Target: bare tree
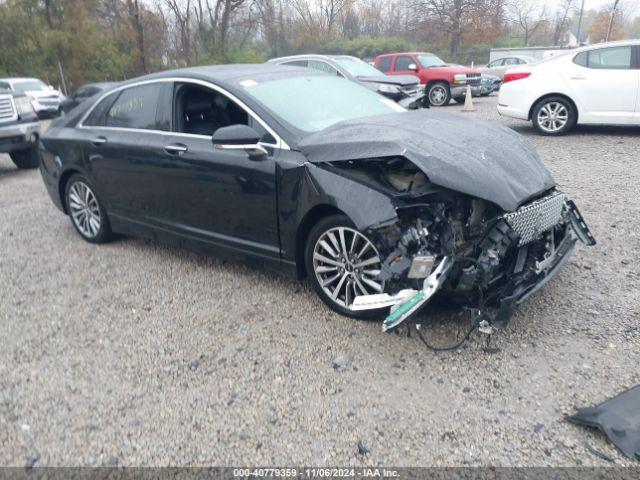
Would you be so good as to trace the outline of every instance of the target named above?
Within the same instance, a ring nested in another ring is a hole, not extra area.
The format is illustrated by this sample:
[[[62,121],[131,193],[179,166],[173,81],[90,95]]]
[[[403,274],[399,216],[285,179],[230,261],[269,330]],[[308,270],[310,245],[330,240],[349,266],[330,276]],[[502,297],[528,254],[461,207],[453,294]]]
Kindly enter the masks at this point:
[[[353,4],[356,0],[294,0],[293,5],[305,32],[311,35],[326,36],[332,34],[338,18],[345,8]]]
[[[571,11],[575,8],[575,0],[562,0],[556,11],[553,24],[553,44],[558,45],[562,36],[568,27],[568,22]]]
[[[513,22],[522,33],[524,38],[524,45],[528,46],[531,38],[541,27],[547,23],[547,18],[548,14],[546,5],[540,8],[530,0],[514,0],[509,6],[509,12],[513,18]]]

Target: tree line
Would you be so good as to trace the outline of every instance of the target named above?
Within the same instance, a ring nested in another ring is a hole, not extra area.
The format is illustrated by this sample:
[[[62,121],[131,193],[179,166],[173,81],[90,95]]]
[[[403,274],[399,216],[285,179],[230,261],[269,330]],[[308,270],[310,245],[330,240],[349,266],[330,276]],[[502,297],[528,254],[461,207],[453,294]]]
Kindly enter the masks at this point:
[[[405,50],[427,50],[437,53],[450,62],[486,62],[490,46],[559,45],[565,41],[567,32],[581,28],[581,40],[603,41],[611,18],[611,7],[585,12],[579,21],[578,9],[580,0],[559,0],[553,8],[537,0],[0,0],[0,76],[34,75],[56,85],[61,85],[63,73],[69,90],[89,81],[121,80],[153,71],[192,65],[240,62],[262,62],[271,57],[305,52],[354,54],[367,60],[381,53]],[[635,17],[634,0],[621,0],[612,22],[611,39],[640,36],[640,17]]]

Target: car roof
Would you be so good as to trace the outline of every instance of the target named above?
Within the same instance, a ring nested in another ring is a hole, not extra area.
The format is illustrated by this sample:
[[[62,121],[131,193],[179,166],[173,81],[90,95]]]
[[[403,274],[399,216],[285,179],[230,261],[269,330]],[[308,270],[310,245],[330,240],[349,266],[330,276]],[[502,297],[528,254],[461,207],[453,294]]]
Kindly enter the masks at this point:
[[[297,54],[299,55],[294,55],[269,59],[268,62],[273,63],[277,63],[285,61],[289,61],[307,59],[322,59],[326,60],[347,59],[354,59],[363,61],[357,57],[349,55],[344,55],[338,54],[334,55],[326,54]]]
[[[141,81],[184,76],[183,77],[209,80],[219,84],[225,84],[229,86],[238,84],[242,81],[247,80],[258,80],[266,81],[272,79],[290,77],[293,75],[303,76],[314,75],[323,75],[323,72],[316,72],[308,68],[300,67],[284,66],[272,63],[266,63],[262,64],[235,64],[191,67],[187,68],[173,70],[169,70],[138,77],[122,83],[121,85],[126,85],[130,83],[137,83]]]
[[[45,83],[43,81],[37,78],[33,77],[7,77],[3,78],[0,78],[0,81],[4,81],[13,84],[13,83],[17,83],[29,81],[39,81],[43,83]]]
[[[414,51],[412,52],[398,52],[383,54],[379,55],[379,57],[385,56],[389,56],[410,55],[436,55],[431,52],[421,51]]]
[[[583,51],[587,51],[595,49],[602,48],[617,46],[629,46],[640,45],[640,39],[635,39],[633,40],[621,40],[617,41],[605,42],[595,44],[587,45],[572,50],[572,53],[578,53]]]

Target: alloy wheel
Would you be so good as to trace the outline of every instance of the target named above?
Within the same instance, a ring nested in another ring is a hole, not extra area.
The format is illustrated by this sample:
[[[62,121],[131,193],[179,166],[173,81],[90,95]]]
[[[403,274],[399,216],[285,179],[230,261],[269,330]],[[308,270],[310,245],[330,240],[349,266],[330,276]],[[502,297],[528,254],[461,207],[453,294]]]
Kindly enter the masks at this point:
[[[440,85],[434,85],[429,91],[429,99],[432,105],[439,106],[443,105],[447,97],[447,93],[444,87]]]
[[[380,273],[381,263],[378,251],[366,237],[356,230],[346,227],[336,227],[328,230],[321,235],[316,242],[313,252],[313,264],[314,272],[321,288],[332,301],[345,308],[350,308],[355,297],[362,295],[376,294],[384,292],[384,283],[374,279]]]
[[[549,133],[555,133],[563,129],[567,124],[569,120],[569,112],[566,106],[559,102],[554,102],[545,103],[539,110],[537,116],[537,122],[541,129]]]
[[[76,181],[70,187],[68,196],[70,213],[74,224],[79,231],[87,238],[93,238],[97,236],[102,225],[102,218],[97,199],[95,195],[88,185],[81,181]]]

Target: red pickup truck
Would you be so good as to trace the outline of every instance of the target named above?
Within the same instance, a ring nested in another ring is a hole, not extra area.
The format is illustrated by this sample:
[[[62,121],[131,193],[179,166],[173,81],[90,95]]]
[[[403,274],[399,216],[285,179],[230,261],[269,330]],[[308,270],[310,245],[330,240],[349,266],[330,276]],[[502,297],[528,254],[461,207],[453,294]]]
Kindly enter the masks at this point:
[[[447,105],[452,98],[459,103],[463,102],[466,94],[467,84],[471,85],[473,95],[479,94],[481,78],[481,71],[457,65],[447,64],[434,54],[425,52],[405,52],[380,55],[375,59],[374,66],[388,75],[406,75],[410,74],[418,76],[421,84],[425,85],[425,91],[432,106],[440,106]]]

